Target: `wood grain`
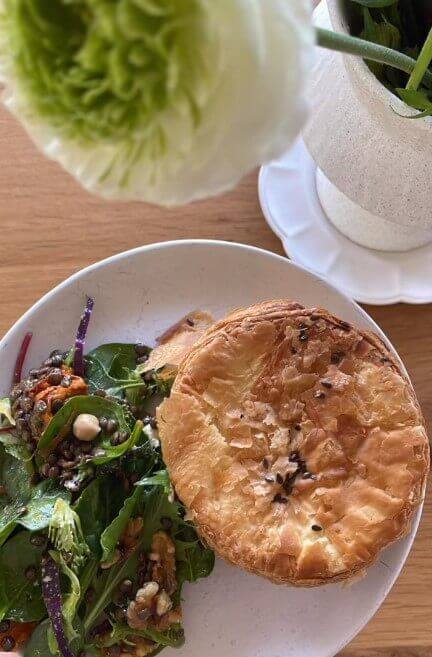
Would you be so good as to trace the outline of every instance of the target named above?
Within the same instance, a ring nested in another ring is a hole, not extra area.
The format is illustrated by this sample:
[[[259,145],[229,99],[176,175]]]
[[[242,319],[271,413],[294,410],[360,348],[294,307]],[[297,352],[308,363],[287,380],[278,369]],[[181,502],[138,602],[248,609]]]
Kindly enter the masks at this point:
[[[38,154],[21,128],[4,110],[0,110],[0,295],[1,301],[0,334],[4,333],[21,314],[42,295],[63,279],[89,264],[118,252],[147,243],[184,238],[213,238],[245,243],[282,253],[281,244],[264,222],[257,199],[256,174],[248,176],[236,190],[222,197],[174,210],[162,210],[148,205],[107,203],[87,194],[55,164],[48,161]],[[378,614],[340,657],[432,657],[432,505],[428,498],[421,528],[413,550],[399,581]],[[367,309],[394,343],[409,369],[427,420],[432,419],[431,371],[432,365],[431,306],[397,306]]]

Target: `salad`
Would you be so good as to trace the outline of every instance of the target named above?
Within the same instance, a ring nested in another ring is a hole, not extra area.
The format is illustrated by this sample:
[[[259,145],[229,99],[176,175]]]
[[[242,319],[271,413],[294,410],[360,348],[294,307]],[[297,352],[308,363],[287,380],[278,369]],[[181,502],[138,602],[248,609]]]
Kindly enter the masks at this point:
[[[154,409],[169,392],[176,371],[172,364],[160,363],[167,354],[142,344],[105,344],[84,355],[84,345],[94,303],[89,298],[78,328],[74,346],[66,352],[55,348],[39,367],[22,376],[26,354],[32,335],[27,333],[18,356],[9,397],[0,399],[0,650],[12,652],[22,647],[25,657],[100,655],[111,657],[142,657],[159,653],[166,646],[179,647],[184,641],[181,605],[182,585],[210,575],[214,564],[214,553],[203,545],[172,488],[161,456]],[[195,321],[187,318],[189,328]]]

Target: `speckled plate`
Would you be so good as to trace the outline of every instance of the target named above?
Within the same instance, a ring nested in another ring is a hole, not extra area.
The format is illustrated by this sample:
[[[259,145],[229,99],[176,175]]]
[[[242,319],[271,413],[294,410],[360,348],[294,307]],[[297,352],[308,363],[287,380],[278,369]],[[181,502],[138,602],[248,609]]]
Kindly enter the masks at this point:
[[[378,327],[354,302],[316,276],[283,258],[261,250],[232,243],[205,241],[179,241],[147,246],[115,256],[85,269],[64,282],[44,297],[17,322],[0,343],[0,394],[7,394],[13,365],[19,345],[25,332],[31,330],[34,334],[27,365],[36,366],[53,347],[66,348],[70,346],[86,294],[94,296],[96,303],[89,333],[88,348],[110,341],[153,341],[156,336],[191,309],[207,309],[217,317],[236,307],[272,298],[289,297],[309,306],[319,305],[363,328],[375,330],[385,339]],[[179,650],[165,649],[164,657],[295,657],[331,657],[356,635],[381,605],[398,575],[412,544],[420,515],[420,511],[411,534],[384,552],[364,580],[350,587],[332,585],[317,589],[304,590],[278,586],[218,561],[213,575],[208,579],[186,587],[184,591],[186,646]]]

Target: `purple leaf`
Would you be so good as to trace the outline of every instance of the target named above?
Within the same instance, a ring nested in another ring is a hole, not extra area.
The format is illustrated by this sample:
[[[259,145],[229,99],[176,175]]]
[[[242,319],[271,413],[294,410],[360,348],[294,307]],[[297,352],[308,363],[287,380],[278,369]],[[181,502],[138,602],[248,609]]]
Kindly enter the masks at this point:
[[[88,296],[85,310],[81,318],[76,337],[73,365],[74,373],[79,376],[83,377],[85,373],[84,360],[84,348],[86,336],[94,304],[94,300]]]
[[[64,657],[75,657],[70,647],[68,640],[66,636],[62,612],[62,596],[60,586],[60,574],[58,566],[51,556],[45,555],[42,561],[42,579],[41,584],[43,597],[60,653]]]
[[[14,385],[20,382],[22,375],[22,371],[25,359],[33,334],[29,331],[24,337],[23,341],[18,354],[15,364],[12,383]]]

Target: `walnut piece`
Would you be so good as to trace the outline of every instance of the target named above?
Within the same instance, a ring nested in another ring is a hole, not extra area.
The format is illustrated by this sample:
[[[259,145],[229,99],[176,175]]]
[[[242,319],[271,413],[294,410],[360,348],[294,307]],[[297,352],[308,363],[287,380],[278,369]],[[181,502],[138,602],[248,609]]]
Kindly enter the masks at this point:
[[[129,604],[127,612],[127,621],[129,626],[133,629],[144,629],[147,627],[154,605],[156,602],[155,598],[159,591],[159,584],[155,582],[148,582],[140,589],[138,591],[134,600]]]
[[[152,540],[151,557],[154,562],[152,573],[153,580],[159,584],[161,589],[165,590],[170,597],[177,589],[175,550],[175,545],[167,533],[163,531],[155,533]]]

